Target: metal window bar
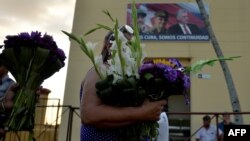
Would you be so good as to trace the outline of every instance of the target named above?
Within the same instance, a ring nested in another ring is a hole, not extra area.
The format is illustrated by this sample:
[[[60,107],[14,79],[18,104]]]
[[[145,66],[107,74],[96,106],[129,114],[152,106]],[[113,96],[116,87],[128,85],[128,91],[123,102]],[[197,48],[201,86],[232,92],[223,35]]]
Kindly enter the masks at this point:
[[[60,106],[60,99],[46,98],[40,98],[39,101],[36,106],[35,119],[35,125],[34,129],[35,137],[36,141],[57,141],[58,123],[58,119],[62,116],[59,116]],[[29,136],[29,135],[28,131],[8,131],[4,138],[0,141],[27,141]],[[54,113],[51,113],[56,116],[50,118],[51,122],[50,124],[45,123],[47,119],[46,114],[46,109],[47,111],[49,107],[53,109],[50,110]],[[53,103],[51,106],[47,105],[47,102]]]
[[[72,128],[73,124],[72,124],[74,120],[73,116],[74,114],[78,116],[80,119],[80,115],[76,112],[79,111],[79,107],[74,107],[70,105],[61,105],[57,104],[59,105],[51,105],[43,106],[45,105],[36,106],[42,108],[53,107],[57,108],[59,110],[63,108],[63,107],[67,108],[59,115],[57,115],[56,119],[52,122],[57,124],[55,126],[53,124],[47,125],[45,123],[43,130],[40,130],[40,132],[36,134],[36,141],[56,141],[58,140],[57,136],[58,134],[58,130],[57,130],[59,125],[56,123],[58,123],[59,118],[61,118],[68,110],[69,112],[68,125],[67,132],[67,136],[66,141],[71,141]],[[219,116],[225,114],[225,113],[230,115],[241,114],[246,114],[250,115],[250,112],[203,112],[169,112],[166,114],[171,115],[212,115],[211,118],[216,120],[216,125],[218,124],[219,120]],[[12,132],[10,137],[7,140],[7,138],[0,140],[3,141],[27,141],[22,139],[23,137],[25,138],[29,137],[27,133],[23,133],[23,131],[19,131],[21,132]],[[177,140],[179,141],[190,141],[193,136],[201,129],[202,125],[192,133],[190,133],[190,136]],[[187,130],[190,132],[190,126],[186,128],[187,127],[182,127],[182,124],[180,124],[178,128],[173,127],[172,128],[170,124],[171,129],[179,129],[180,131]],[[45,138],[46,134],[47,136],[48,134],[47,130],[51,129],[52,126],[54,131],[52,135],[49,135],[49,138]],[[171,134],[170,136],[170,141],[178,141],[176,140],[171,140]],[[35,126],[37,127],[38,125],[36,122]],[[217,127],[217,133],[218,131],[218,125]],[[22,137],[21,135],[22,133]]]

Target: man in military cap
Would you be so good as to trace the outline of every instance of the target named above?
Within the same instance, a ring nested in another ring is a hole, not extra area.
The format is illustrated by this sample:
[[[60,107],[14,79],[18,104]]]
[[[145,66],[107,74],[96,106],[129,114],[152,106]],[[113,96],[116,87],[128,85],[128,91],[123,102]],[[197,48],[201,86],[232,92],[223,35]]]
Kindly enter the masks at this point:
[[[140,35],[141,34],[145,34],[149,32],[150,28],[150,26],[145,23],[145,19],[147,15],[147,13],[142,9],[137,9],[137,23]]]
[[[154,25],[152,30],[151,33],[154,34],[166,34],[168,33],[166,27],[165,27],[168,20],[168,12],[166,11],[161,10],[156,12],[155,13],[154,24],[152,25]]]
[[[157,11],[156,10],[154,19],[153,24],[153,29],[151,31],[152,34],[167,34],[167,30],[166,27],[165,27],[168,20],[168,12],[163,10],[159,10],[161,11]]]

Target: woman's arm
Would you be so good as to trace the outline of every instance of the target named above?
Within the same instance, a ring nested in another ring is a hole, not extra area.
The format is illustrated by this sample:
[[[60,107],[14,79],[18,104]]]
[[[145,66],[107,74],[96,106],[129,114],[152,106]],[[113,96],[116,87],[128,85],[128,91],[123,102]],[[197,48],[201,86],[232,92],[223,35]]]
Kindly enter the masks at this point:
[[[85,82],[83,86],[83,94],[81,102],[81,117],[82,123],[87,124],[93,125],[99,127],[117,127],[126,125],[137,122],[146,121],[154,121],[158,120],[163,106],[167,103],[165,100],[154,102],[150,102],[146,101],[139,107],[115,107],[103,104],[99,98],[96,93],[95,83],[99,80],[99,78],[94,69],[93,69],[88,72],[88,73],[86,77]]]

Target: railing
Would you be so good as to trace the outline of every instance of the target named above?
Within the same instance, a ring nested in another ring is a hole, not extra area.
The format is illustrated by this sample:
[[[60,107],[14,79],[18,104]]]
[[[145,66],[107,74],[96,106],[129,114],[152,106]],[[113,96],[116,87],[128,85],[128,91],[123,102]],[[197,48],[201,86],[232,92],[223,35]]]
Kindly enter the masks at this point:
[[[56,141],[58,140],[57,135],[58,137],[58,126],[59,128],[58,119],[60,118],[59,113],[61,109],[60,108],[60,99],[46,98],[40,98],[39,101],[36,106],[35,119],[34,118],[35,125],[33,130],[34,132],[34,137],[36,141]],[[29,137],[29,132],[27,131],[8,131],[2,141],[27,141]],[[51,104],[49,107],[47,104],[47,103]]]
[[[74,117],[76,117],[80,119],[79,111],[79,107],[74,107],[70,105],[59,105],[60,101],[58,102],[57,100],[58,104],[43,106],[45,105],[37,105],[36,116],[35,123],[34,134],[35,132],[35,140],[38,141],[58,141],[58,134],[59,122],[58,122],[62,116],[66,114],[66,111],[68,114],[67,129],[67,133],[65,141],[72,141],[72,131],[73,127]],[[169,127],[169,129],[170,141],[190,141],[201,128],[202,126],[202,118],[200,121],[200,127],[191,133],[191,128],[190,121],[184,124],[183,123],[183,119],[180,119],[179,122],[180,124],[171,125],[171,121]],[[169,117],[172,115],[191,115],[195,116],[195,115],[199,116],[210,115],[212,120],[216,120],[215,121],[212,122],[217,125],[220,120],[220,116],[224,114],[225,114],[225,112],[189,112],[185,113],[174,112],[171,112],[167,113]],[[28,133],[24,131],[14,132],[9,131],[6,135],[5,138],[0,141],[27,141],[28,135]],[[45,114],[44,114],[48,108],[53,108],[54,113],[53,119],[51,116],[50,123],[48,123],[48,119],[45,119]],[[246,114],[250,116],[250,112],[241,112],[237,113],[231,112],[226,112],[228,114],[232,115],[237,114]],[[64,111],[61,110],[64,109]]]

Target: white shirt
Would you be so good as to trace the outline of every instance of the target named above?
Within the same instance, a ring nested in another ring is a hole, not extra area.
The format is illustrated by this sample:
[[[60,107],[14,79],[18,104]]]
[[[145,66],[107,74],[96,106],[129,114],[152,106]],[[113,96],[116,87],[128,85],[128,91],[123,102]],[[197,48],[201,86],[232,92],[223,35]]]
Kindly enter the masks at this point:
[[[7,73],[0,81],[1,81],[0,86],[0,100],[3,100],[5,97],[5,95],[10,86],[15,82],[10,78],[9,79],[9,75]]]
[[[203,127],[198,131],[196,135],[196,139],[200,139],[200,141],[216,141],[217,139],[217,129],[215,125],[210,125],[208,129],[207,129]],[[219,135],[222,135],[222,132],[219,128]]]
[[[157,138],[157,141],[169,141],[169,125],[168,118],[165,112],[162,112],[160,116],[160,120],[158,122],[159,126],[158,130],[159,134]]]
[[[186,25],[182,24],[179,24],[184,34],[192,34],[192,33],[189,27],[185,24]],[[186,30],[187,30],[187,31],[186,32]]]

